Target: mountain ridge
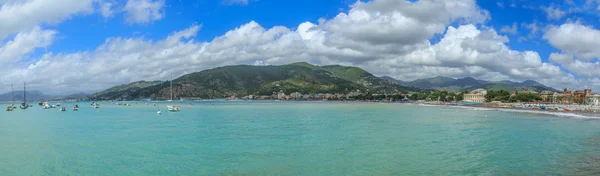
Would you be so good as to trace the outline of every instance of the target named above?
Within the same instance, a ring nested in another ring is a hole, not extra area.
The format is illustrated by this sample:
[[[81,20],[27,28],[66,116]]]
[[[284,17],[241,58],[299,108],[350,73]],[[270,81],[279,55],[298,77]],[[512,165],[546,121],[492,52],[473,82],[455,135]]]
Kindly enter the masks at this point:
[[[190,97],[204,99],[224,98],[232,96],[261,95],[270,95],[274,92],[284,91],[287,95],[292,92],[309,93],[346,93],[354,91],[376,93],[394,93],[420,91],[420,89],[402,86],[380,78],[360,68],[337,65],[316,66],[305,62],[298,62],[285,65],[253,66],[249,65],[233,65],[204,70],[184,75],[173,80],[173,98],[177,99]],[[171,99],[171,93],[170,82],[164,82],[142,88],[117,91],[105,91],[92,95],[98,99],[121,99],[125,100],[138,99]]]
[[[533,91],[540,92],[544,90],[547,90],[555,92],[561,92],[554,88],[545,85],[533,80],[526,80],[522,82],[516,82],[508,80],[496,81],[477,80],[471,77],[457,78],[459,79],[440,76],[429,78],[425,78],[419,79],[412,81],[407,81],[397,80],[392,78],[388,76],[384,76],[382,79],[385,77],[385,79],[403,86],[410,86],[419,88],[424,89],[430,89],[452,91],[467,91],[479,88],[482,88],[490,90],[524,91]]]

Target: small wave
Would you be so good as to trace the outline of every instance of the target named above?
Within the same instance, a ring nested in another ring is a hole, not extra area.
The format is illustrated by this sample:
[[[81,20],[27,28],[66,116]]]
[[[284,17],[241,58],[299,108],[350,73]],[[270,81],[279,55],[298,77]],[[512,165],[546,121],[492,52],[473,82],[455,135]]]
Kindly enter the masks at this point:
[[[574,112],[557,112],[545,111],[535,110],[517,109],[513,109],[493,108],[473,107],[465,106],[454,106],[452,107],[458,108],[474,110],[481,111],[495,111],[510,112],[525,113],[540,114],[556,116],[561,117],[582,118],[585,119],[600,119],[600,117],[596,116],[591,116],[587,115],[577,114]]]
[[[498,109],[499,111],[510,112],[518,112],[529,113],[542,114],[563,117],[581,118],[590,119],[600,119],[600,117],[597,117],[579,114],[567,112],[555,112],[545,111],[529,110],[511,109]]]

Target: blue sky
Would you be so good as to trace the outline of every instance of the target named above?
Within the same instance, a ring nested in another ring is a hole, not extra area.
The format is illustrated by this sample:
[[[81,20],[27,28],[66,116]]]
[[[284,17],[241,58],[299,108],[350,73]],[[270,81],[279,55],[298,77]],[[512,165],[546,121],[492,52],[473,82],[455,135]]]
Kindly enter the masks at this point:
[[[168,0],[164,9],[166,15],[163,19],[147,24],[126,24],[123,18],[124,14],[119,14],[109,19],[103,18],[100,14],[83,16],[77,16],[54,27],[65,37],[48,48],[48,50],[64,52],[74,52],[82,50],[92,50],[103,43],[106,38],[113,37],[119,37],[142,36],[149,39],[161,39],[175,31],[184,29],[194,24],[201,24],[202,28],[196,39],[203,41],[209,41],[216,37],[221,35],[228,31],[253,20],[259,22],[263,27],[268,28],[275,26],[283,26],[294,28],[299,24],[306,21],[317,23],[319,18],[329,18],[333,17],[343,10],[348,8],[352,4],[341,0],[333,0],[317,1],[317,0],[281,2],[277,0],[264,0],[251,2],[245,5],[237,4],[229,5],[220,0]]]
[[[412,1],[394,0],[374,0],[366,1],[332,0],[279,1],[274,0],[32,0],[8,0],[0,2],[0,37],[0,60],[3,86],[23,79],[31,82],[35,90],[50,85],[49,92],[57,93],[101,90],[109,86],[140,80],[164,80],[173,75],[177,76],[218,66],[237,64],[283,64],[300,61],[321,65],[338,64],[361,67],[377,75],[388,75],[398,79],[410,80],[441,75],[453,77],[473,77],[481,79],[521,81],[531,79],[556,87],[573,86],[600,87],[598,55],[594,48],[600,47],[599,1],[593,0],[564,0],[542,1],[507,0],[461,0],[453,1],[431,0]],[[91,75],[107,75],[102,78],[89,79]],[[0,91],[6,91],[6,85]]]

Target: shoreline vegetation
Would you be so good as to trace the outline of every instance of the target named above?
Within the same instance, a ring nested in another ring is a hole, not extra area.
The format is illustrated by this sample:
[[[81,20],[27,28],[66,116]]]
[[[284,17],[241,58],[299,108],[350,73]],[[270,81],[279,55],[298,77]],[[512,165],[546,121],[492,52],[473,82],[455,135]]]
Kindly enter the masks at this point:
[[[362,103],[369,104],[381,103],[386,104],[396,104],[422,106],[432,106],[456,108],[463,108],[479,110],[497,111],[501,111],[521,113],[527,113],[542,114],[556,116],[582,118],[600,119],[600,106],[580,105],[542,104],[544,103],[499,103],[465,104],[454,102],[444,102],[430,101],[426,102],[422,101],[397,101],[375,100],[306,100],[279,100],[275,99],[263,100],[222,99],[205,99],[203,100],[178,100],[174,101],[158,100],[132,100],[130,101],[147,102],[162,102],[174,104],[192,102],[200,102],[204,101],[208,102],[213,101],[238,102],[307,102],[347,103],[354,103],[358,104]],[[71,102],[89,102],[87,101],[51,101],[54,102],[62,103]],[[121,102],[117,100],[103,100],[102,102]],[[0,102],[2,104],[10,104],[10,102]],[[113,103],[119,105],[123,105],[120,103]],[[539,108],[543,106],[546,108]]]

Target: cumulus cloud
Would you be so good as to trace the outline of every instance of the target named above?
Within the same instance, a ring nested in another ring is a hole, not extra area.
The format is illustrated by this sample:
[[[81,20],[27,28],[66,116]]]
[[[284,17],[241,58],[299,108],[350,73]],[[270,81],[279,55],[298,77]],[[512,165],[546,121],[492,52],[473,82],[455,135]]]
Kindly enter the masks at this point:
[[[518,26],[516,22],[515,22],[511,25],[513,26],[503,26],[500,31],[504,33],[507,33],[515,35],[518,34]]]
[[[544,7],[543,9],[546,14],[548,19],[554,20],[558,20],[565,16],[565,12],[564,12],[559,8],[551,6],[547,7]]]
[[[136,23],[144,24],[147,23],[162,19],[164,16],[164,11],[163,9],[165,4],[164,0],[128,0],[124,8],[125,13],[126,17],[126,22],[131,24]]]
[[[43,30],[38,27],[34,27],[32,30],[18,33],[14,38],[3,45],[0,45],[0,63],[14,62],[20,60],[25,54],[29,53],[35,49],[49,46],[54,40],[54,36],[57,32],[53,30]]]
[[[543,61],[537,52],[512,50],[506,45],[510,40],[493,29],[476,27],[490,19],[488,12],[479,8],[474,0],[458,0],[454,1],[438,0],[407,1],[391,0],[376,0],[365,2],[357,1],[348,12],[341,13],[330,19],[321,19],[318,24],[310,22],[301,23],[294,29],[281,26],[266,28],[254,21],[244,24],[221,35],[207,42],[193,40],[202,26],[195,25],[158,40],[152,40],[136,37],[129,38],[125,37],[110,38],[94,50],[71,53],[46,53],[32,64],[20,65],[0,70],[0,80],[7,82],[29,81],[32,87],[51,87],[50,91],[90,91],[102,89],[119,84],[140,80],[164,80],[168,78],[219,66],[236,64],[274,65],[303,61],[321,65],[336,64],[358,66],[378,75],[388,75],[400,79],[409,80],[440,75],[458,77],[470,76],[482,79],[499,80],[521,80],[532,79],[554,86],[569,85],[578,79],[562,71],[560,67]],[[439,43],[431,43],[430,39],[437,35],[442,35]]]
[[[247,5],[249,2],[254,1],[258,1],[256,0],[222,0],[222,3],[228,5]]]
[[[600,74],[600,62],[597,60],[600,56],[600,51],[598,51],[598,47],[600,47],[600,41],[596,40],[600,37],[600,31],[595,29],[592,27],[574,23],[568,23],[560,26],[550,26],[548,30],[544,35],[544,39],[548,40],[548,43],[562,51],[562,53],[550,53],[549,61],[562,65],[563,68],[570,72],[591,80],[597,79]]]
[[[22,31],[30,30],[32,28],[41,24],[55,24],[69,18],[74,14],[89,13],[93,11],[93,0],[55,0],[51,1],[45,0],[29,0],[27,1],[11,1],[1,5],[0,8],[0,41],[12,34]]]
[[[590,60],[595,59],[600,57],[600,39],[600,31],[593,28],[589,26],[585,26],[581,24],[573,23],[568,23],[558,26],[550,26],[546,32],[543,37],[545,39],[553,46],[563,51],[564,52],[572,54],[583,60]]]
[[[112,17],[115,13],[114,6],[116,5],[114,2],[101,0],[99,2],[98,0],[99,7],[99,11],[101,15],[105,18],[107,18]]]

